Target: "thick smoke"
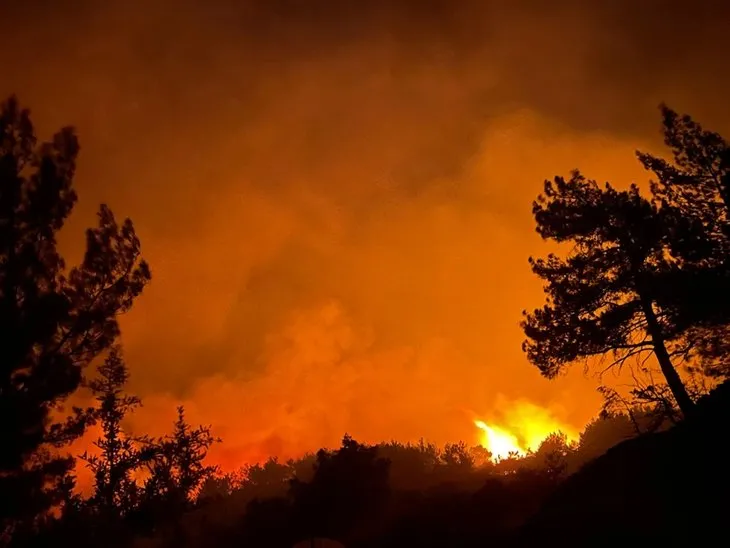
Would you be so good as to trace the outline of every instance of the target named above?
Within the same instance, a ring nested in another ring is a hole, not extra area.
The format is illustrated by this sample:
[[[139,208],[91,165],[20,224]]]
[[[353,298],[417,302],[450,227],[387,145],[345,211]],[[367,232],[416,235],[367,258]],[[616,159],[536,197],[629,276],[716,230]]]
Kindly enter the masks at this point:
[[[345,431],[370,442],[390,438],[477,441],[471,415],[490,411],[501,397],[526,399],[552,409],[576,428],[597,410],[596,380],[582,378],[580,369],[557,382],[544,381],[521,355],[520,311],[542,303],[540,285],[530,274],[526,258],[545,251],[534,231],[529,207],[544,179],[580,166],[589,176],[621,183],[647,179],[632,156],[636,147],[660,150],[657,104],[663,100],[722,131],[730,128],[725,102],[730,84],[723,68],[728,22],[717,2],[646,2],[350,1],[180,1],[1,2],[0,30],[9,45],[0,54],[3,70],[0,93],[15,92],[32,109],[42,137],[68,122],[77,126],[83,148],[78,178],[81,203],[63,238],[70,260],[78,257],[83,233],[100,201],[134,220],[155,275],[148,292],[124,322],[124,341],[135,389],[148,403],[135,422],[138,428],[166,429],[176,401],[185,401],[194,419],[213,424],[226,443],[218,457],[228,464],[273,453],[291,454],[335,443]]]

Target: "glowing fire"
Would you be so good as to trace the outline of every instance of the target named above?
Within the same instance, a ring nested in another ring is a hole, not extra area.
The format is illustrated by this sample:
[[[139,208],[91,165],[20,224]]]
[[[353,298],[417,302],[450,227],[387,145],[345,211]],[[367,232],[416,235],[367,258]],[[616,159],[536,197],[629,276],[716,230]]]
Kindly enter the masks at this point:
[[[483,431],[482,445],[491,453],[493,461],[506,458],[512,453],[516,453],[521,456],[527,453],[520,445],[516,437],[508,432],[498,427],[492,427],[480,420],[476,420],[475,425]]]
[[[523,456],[530,451],[536,451],[540,445],[549,435],[559,432],[564,433],[570,442],[576,439],[575,431],[559,421],[547,410],[526,401],[518,401],[502,407],[501,412],[503,419],[499,421],[502,426],[498,426],[492,421],[488,422],[478,419],[473,422],[480,431],[480,444],[490,452],[494,461],[507,458],[512,454]]]

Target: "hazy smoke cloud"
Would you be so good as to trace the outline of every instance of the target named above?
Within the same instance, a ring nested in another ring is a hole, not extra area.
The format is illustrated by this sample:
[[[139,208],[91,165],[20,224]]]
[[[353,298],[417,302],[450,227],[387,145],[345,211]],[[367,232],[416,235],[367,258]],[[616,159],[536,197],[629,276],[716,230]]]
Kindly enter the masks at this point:
[[[730,85],[724,66],[730,20],[715,1],[525,2],[431,0],[313,1],[39,2],[1,2],[0,30],[10,46],[0,53],[3,69],[0,93],[16,92],[32,110],[43,137],[68,122],[77,126],[83,148],[78,180],[81,203],[64,237],[71,258],[78,257],[81,233],[101,200],[135,221],[155,277],[147,293],[124,322],[124,339],[135,388],[148,403],[139,420],[149,425],[178,399],[186,401],[196,419],[213,423],[228,442],[229,460],[275,452],[292,453],[334,442],[346,431],[370,441],[385,438],[477,439],[469,413],[488,411],[499,394],[561,409],[562,419],[578,425],[596,410],[597,398],[579,372],[552,383],[541,379],[520,354],[520,311],[542,303],[540,288],[527,269],[527,255],[544,252],[530,217],[530,204],[545,178],[580,166],[589,176],[621,182],[646,178],[631,154],[636,147],[658,147],[657,103],[664,100],[722,131],[730,128],[725,102]]]

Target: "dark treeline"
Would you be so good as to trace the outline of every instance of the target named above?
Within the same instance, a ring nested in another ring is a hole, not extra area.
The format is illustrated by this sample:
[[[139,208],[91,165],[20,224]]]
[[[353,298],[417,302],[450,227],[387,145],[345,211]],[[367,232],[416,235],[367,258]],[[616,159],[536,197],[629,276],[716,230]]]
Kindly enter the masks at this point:
[[[577,172],[548,181],[532,207],[539,235],[563,245],[565,251],[530,261],[534,273],[545,282],[546,304],[524,315],[525,354],[546,378],[553,378],[571,364],[582,363],[597,370],[630,369],[636,384],[628,394],[603,386],[604,409],[574,443],[555,431],[536,451],[495,461],[486,449],[455,442],[440,449],[428,443],[363,445],[345,434],[341,446],[284,463],[274,459],[227,474],[205,463],[208,450],[217,441],[209,427],[188,425],[182,407],[168,435],[158,438],[124,430],[125,419],[142,401],[127,391],[128,372],[118,340],[118,317],[129,309],[152,277],[131,221],[118,222],[107,205],[100,206],[97,226],[88,230],[82,264],[68,269],[57,249],[56,238],[77,201],[72,183],[79,146],[73,130],[65,127],[48,142],[38,144],[28,112],[12,97],[2,104],[0,123],[0,545],[21,546],[312,546],[328,538],[331,546],[421,546],[530,545],[537,541],[596,545],[615,539],[678,539],[681,535],[724,534],[726,471],[718,441],[728,426],[730,357],[726,335],[730,325],[730,148],[722,137],[662,105],[661,113],[669,160],[638,152],[638,159],[655,178],[647,192],[599,184]],[[100,437],[84,455],[69,455],[67,447],[93,424],[100,428]],[[90,496],[77,493],[74,470],[85,465],[94,477]],[[92,406],[73,407],[78,395],[91,396]]]

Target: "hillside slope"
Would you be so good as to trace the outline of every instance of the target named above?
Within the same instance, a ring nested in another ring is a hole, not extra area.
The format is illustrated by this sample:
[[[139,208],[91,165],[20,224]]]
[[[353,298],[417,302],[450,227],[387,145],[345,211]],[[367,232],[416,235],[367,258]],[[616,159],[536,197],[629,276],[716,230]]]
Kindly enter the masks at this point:
[[[726,382],[698,402],[698,416],[662,433],[648,435],[621,443],[570,477],[547,501],[536,516],[527,523],[516,542],[519,547],[536,543],[565,546],[599,546],[632,540],[658,542],[672,546],[684,541],[717,544],[727,537],[730,530],[730,499],[727,494],[730,483],[730,465],[726,443],[730,422],[730,383]]]

